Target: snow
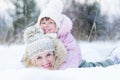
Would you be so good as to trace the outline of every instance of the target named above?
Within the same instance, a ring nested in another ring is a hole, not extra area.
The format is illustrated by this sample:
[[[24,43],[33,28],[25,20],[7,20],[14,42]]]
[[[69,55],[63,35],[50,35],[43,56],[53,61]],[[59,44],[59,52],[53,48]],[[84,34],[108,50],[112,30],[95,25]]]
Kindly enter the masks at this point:
[[[24,52],[24,45],[12,45],[8,46],[4,45],[0,45],[0,80],[120,80],[120,75],[119,77],[120,71],[120,65],[116,65],[107,67],[105,68],[101,67],[89,68],[74,68],[63,70],[59,70],[53,71],[41,69],[33,68],[25,68],[23,64],[21,63],[21,59]],[[112,51],[114,47],[119,46],[120,42],[86,42],[80,41],[80,45],[83,57],[85,59],[88,61],[99,61],[103,60],[109,56]],[[104,0],[102,1],[101,2],[101,9],[102,14],[108,14],[108,16],[111,16],[116,17],[117,14],[117,18],[120,15],[119,4],[118,0],[116,2],[113,0]],[[5,12],[10,8],[10,9],[14,10],[15,7],[13,5],[9,0],[0,0],[0,12],[4,13]],[[83,0],[78,0],[81,1],[85,1]],[[41,0],[37,0],[35,1],[39,1]],[[4,5],[8,4],[7,5],[7,6]],[[113,2],[108,2],[111,1]],[[4,2],[5,1],[7,2]],[[111,4],[112,3],[114,4]],[[115,5],[117,6],[114,6]]]
[[[119,73],[120,75],[120,65],[116,65],[103,68],[104,67],[87,68],[74,68],[63,70],[53,70],[55,71],[41,69],[35,68],[25,68],[21,62],[21,58],[24,52],[24,45],[12,45],[8,46],[4,45],[0,45],[0,76],[0,80],[120,80]],[[110,54],[114,47],[119,46],[119,42],[86,42],[80,41],[79,44],[80,45],[83,57],[85,59],[88,61],[98,61],[103,60]]]
[[[120,41],[103,41],[89,42],[84,42],[82,41],[79,43],[84,60],[85,59],[88,61],[94,61],[92,62],[96,61],[100,61],[103,60],[108,56],[110,55],[113,50],[113,48],[119,47],[120,45]]]

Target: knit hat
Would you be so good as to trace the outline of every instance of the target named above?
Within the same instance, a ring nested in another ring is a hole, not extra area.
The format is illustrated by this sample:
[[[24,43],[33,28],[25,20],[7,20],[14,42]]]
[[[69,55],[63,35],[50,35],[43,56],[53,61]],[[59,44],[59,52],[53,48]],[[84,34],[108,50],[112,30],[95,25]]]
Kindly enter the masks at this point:
[[[44,35],[42,30],[40,28],[36,27],[31,27],[27,28],[24,34],[24,39],[26,46],[26,50],[29,57],[31,59],[38,55],[39,54],[40,54],[47,51],[49,52],[50,51],[54,51],[55,50],[55,46],[52,39],[50,39],[50,37]],[[53,35],[51,36],[55,36],[57,35]]]
[[[53,69],[58,69],[63,63],[66,57],[67,53],[66,49],[62,42],[57,38],[57,34],[56,33],[52,33],[44,34],[42,30],[38,27],[33,26],[28,28],[27,28],[24,33],[24,41],[26,45],[25,47],[26,49],[25,48],[24,60],[25,58],[24,62],[26,66],[26,67],[30,67],[35,66],[33,58],[39,54],[40,54],[46,51],[54,51],[56,58],[55,63],[54,61]]]
[[[47,17],[48,17],[55,21],[57,29],[58,28],[60,27],[61,15],[61,14],[63,10],[63,4],[61,0],[51,0],[45,8],[45,10],[44,8],[42,12],[41,10],[41,13],[38,19],[38,23],[37,21],[38,25],[39,25],[42,18]]]

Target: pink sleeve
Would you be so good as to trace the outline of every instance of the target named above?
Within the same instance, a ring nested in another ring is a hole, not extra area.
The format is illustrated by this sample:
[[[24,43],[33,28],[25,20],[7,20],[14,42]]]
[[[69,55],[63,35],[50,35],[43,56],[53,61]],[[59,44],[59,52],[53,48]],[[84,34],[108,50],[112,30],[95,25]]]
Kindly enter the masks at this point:
[[[67,33],[69,34],[65,34],[64,36],[60,36],[62,37],[60,38],[64,44],[67,50],[68,51],[67,56],[64,63],[63,64],[60,68],[60,69],[73,68],[74,66],[74,68],[79,66],[81,62],[81,57],[82,59],[81,54],[80,47],[78,46],[74,38],[71,34],[72,33]]]

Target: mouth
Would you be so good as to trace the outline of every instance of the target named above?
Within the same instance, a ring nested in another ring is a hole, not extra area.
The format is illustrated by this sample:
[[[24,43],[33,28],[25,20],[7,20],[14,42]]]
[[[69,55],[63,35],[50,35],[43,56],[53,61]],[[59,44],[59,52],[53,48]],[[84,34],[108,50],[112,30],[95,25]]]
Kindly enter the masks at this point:
[[[48,64],[43,65],[43,68],[50,69],[52,68],[52,65],[50,63]]]
[[[43,31],[45,31],[45,33],[47,33],[51,31],[51,29],[47,29]]]

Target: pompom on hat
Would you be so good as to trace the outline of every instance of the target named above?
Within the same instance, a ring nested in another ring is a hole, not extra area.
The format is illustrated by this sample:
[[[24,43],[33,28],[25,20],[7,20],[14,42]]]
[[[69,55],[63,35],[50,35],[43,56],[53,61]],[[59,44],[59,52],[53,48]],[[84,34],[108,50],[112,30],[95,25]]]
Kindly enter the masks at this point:
[[[56,38],[57,37],[56,34],[48,35],[44,35],[42,30],[40,28],[36,27],[29,27],[29,29],[28,27],[24,33],[24,41],[26,45],[26,49],[27,53],[30,58],[31,59],[38,55],[39,54],[40,54],[47,51],[49,52],[50,51],[54,51],[55,50],[55,46],[52,39],[50,39],[51,37]]]
[[[38,25],[39,25],[42,18],[47,17],[48,17],[55,21],[57,29],[58,28],[60,27],[61,15],[61,14],[63,10],[63,4],[61,0],[51,0],[46,7],[42,10],[40,15],[38,19],[38,23],[37,21]]]

